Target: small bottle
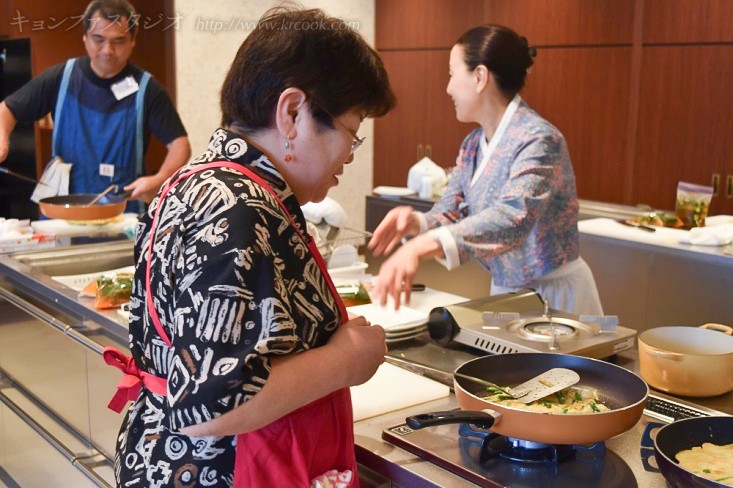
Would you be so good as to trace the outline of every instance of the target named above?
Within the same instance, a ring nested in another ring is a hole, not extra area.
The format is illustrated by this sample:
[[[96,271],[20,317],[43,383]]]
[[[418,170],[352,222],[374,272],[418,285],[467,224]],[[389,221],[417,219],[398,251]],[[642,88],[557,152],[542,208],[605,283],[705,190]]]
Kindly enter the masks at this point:
[[[421,179],[420,191],[419,192],[419,197],[423,199],[430,199],[433,195],[433,191],[432,182],[429,176],[423,176]]]

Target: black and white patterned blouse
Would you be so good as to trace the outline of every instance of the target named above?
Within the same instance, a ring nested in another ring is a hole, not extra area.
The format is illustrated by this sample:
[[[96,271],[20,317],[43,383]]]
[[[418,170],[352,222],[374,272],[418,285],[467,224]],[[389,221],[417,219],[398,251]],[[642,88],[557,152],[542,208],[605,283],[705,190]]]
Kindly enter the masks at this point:
[[[256,395],[268,379],[270,358],[324,345],[338,326],[338,310],[320,271],[300,236],[272,196],[241,173],[223,167],[196,173],[171,190],[163,203],[153,248],[151,290],[162,323],[173,343],[170,350],[157,334],[144,305],[146,253],[153,214],[159,203],[157,197],[137,227],[135,247],[136,269],[131,303],[130,344],[132,354],[141,370],[169,379],[167,399],[144,389],[129,410],[118,437],[115,473],[120,487],[195,486],[228,486],[232,484],[236,436],[192,438],[177,433],[180,428],[204,422],[229,411]],[[272,186],[298,224],[305,229],[305,221],[295,196],[267,157],[233,133],[220,128],[212,135],[207,151],[184,167],[182,171],[203,163],[226,160],[248,166]]]

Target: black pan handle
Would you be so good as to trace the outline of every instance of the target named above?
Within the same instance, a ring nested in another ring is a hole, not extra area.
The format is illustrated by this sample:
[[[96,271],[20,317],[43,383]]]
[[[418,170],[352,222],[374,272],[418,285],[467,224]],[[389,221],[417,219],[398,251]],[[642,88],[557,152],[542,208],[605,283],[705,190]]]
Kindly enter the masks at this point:
[[[468,423],[484,429],[490,428],[501,415],[493,410],[478,411],[456,410],[451,411],[439,411],[407,417],[405,422],[413,429],[420,429],[426,427],[446,424],[459,423]]]

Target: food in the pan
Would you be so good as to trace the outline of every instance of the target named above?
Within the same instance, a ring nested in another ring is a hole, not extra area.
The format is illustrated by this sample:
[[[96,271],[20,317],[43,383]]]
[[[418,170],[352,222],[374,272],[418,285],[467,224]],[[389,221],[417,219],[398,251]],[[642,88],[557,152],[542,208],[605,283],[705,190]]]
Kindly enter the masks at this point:
[[[71,225],[94,226],[101,226],[122,221],[123,219],[122,214],[114,217],[97,219],[81,220],[76,220],[66,219],[67,223]]]
[[[733,486],[733,444],[721,445],[723,446],[710,443],[703,443],[702,446],[696,446],[691,449],[682,451],[676,454],[677,461],[681,467],[700,476],[726,485]]]
[[[487,386],[489,396],[484,397],[485,400],[505,406],[543,413],[574,415],[605,412],[611,410],[607,406],[600,402],[596,389],[573,387],[567,388],[530,403],[526,404],[510,395],[504,388]]]

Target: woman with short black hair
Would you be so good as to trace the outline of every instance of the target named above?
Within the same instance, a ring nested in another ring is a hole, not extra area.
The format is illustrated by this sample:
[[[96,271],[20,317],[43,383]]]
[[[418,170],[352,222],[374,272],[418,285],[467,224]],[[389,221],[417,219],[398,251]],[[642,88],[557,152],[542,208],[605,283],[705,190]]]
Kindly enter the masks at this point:
[[[321,11],[278,8],[268,12],[240,48],[220,92],[224,127],[214,131],[207,150],[169,179],[138,226],[136,240],[136,268],[131,306],[130,337],[131,359],[109,349],[104,358],[127,373],[111,406],[120,411],[130,395],[134,401],[123,423],[117,446],[116,473],[119,486],[308,486],[315,477],[328,476],[350,486],[358,486],[354,452],[352,411],[348,387],[365,382],[374,374],[386,351],[384,332],[361,317],[350,319],[310,236],[299,205],[322,200],[338,180],[364,138],[357,135],[362,119],[384,115],[395,103],[382,62],[356,31]]]
[[[491,294],[505,293],[524,288],[533,288],[555,309],[578,314],[602,315],[601,304],[591,271],[580,255],[577,221],[579,209],[572,166],[564,138],[559,130],[531,109],[518,94],[523,87],[536,53],[524,37],[504,26],[487,25],[470,29],[459,38],[450,53],[448,94],[454,101],[457,119],[462,122],[473,122],[481,125],[464,139],[446,193],[429,212],[422,214],[407,206],[397,207],[388,213],[375,231],[369,246],[375,254],[390,253],[405,236],[416,236],[398,249],[381,267],[375,288],[382,304],[390,295],[398,306],[404,286],[409,301],[409,289],[421,260],[433,257],[439,259],[449,270],[475,258],[492,275]]]

